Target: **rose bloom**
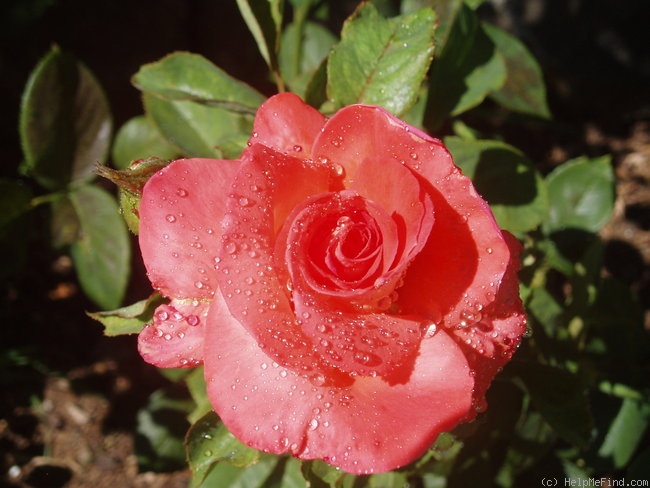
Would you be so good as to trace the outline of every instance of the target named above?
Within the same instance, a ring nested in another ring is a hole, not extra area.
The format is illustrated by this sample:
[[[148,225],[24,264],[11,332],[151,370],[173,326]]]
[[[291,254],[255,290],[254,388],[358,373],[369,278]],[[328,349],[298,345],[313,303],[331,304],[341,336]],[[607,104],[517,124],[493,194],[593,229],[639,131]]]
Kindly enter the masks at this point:
[[[160,367],[204,366],[209,398],[220,419],[239,440],[259,450],[306,459],[319,459],[356,474],[390,471],[420,457],[439,434],[474,418],[485,406],[484,395],[495,374],[513,355],[525,330],[525,316],[518,296],[518,242],[498,227],[488,206],[453,162],[443,144],[378,107],[365,105],[346,106],[328,119],[294,95],[284,93],[266,100],[256,115],[252,137],[239,160],[185,159],[174,161],[152,177],[145,186],[140,205],[140,247],[152,286],[171,301],[157,308],[153,320],[139,335],[139,351],[146,361]]]

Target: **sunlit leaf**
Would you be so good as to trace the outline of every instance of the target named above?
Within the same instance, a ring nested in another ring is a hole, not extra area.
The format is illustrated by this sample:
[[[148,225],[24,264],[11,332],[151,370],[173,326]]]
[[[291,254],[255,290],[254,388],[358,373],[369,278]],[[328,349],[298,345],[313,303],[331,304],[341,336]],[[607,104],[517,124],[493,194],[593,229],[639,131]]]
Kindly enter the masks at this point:
[[[70,193],[69,198],[79,219],[79,235],[71,247],[71,254],[79,280],[84,291],[94,302],[104,309],[113,309],[118,307],[123,299],[130,274],[130,244],[128,231],[113,197],[103,189],[90,185],[84,185]]]
[[[115,310],[87,313],[92,318],[100,322],[104,327],[104,334],[107,336],[113,336],[139,333],[146,324],[151,322],[156,307],[167,301],[161,295],[154,293],[148,298]]]
[[[94,164],[105,161],[110,145],[112,122],[107,99],[102,89],[89,70],[72,56],[55,47],[41,60],[30,76],[23,94],[20,113],[20,136],[24,157],[23,170],[32,176],[43,186],[51,190],[61,189],[71,182],[87,181],[93,177]]]
[[[145,116],[137,116],[126,122],[118,131],[116,135],[112,150],[112,160],[115,166],[120,169],[126,169],[132,161],[147,158],[154,156],[161,159],[170,160],[175,158],[179,155],[178,151],[167,142],[167,141]]]
[[[345,23],[342,32],[342,40],[333,50],[329,58],[328,71],[328,96],[337,108],[354,103],[367,103],[381,106],[397,115],[402,114],[415,103],[420,87],[433,56],[433,37],[436,17],[431,9],[423,9],[413,14],[387,19],[381,17],[374,6],[369,2],[361,5]]]
[[[583,157],[572,160],[561,165],[549,174],[546,178],[550,204],[550,214],[545,226],[547,232],[568,229],[574,229],[591,232],[596,232],[608,221],[612,213],[615,195],[613,170],[610,155],[592,159]]]
[[[550,113],[546,99],[546,87],[540,66],[524,44],[512,35],[501,29],[487,23],[483,23],[483,27],[486,33],[496,46],[496,50],[500,53],[505,63],[507,74],[504,84],[497,90],[491,92],[490,96],[501,105],[511,110],[529,114],[544,118],[550,117]]]
[[[219,108],[211,107],[188,101],[168,101],[146,94],[143,98],[146,111],[165,138],[187,157],[238,158],[252,130],[252,120],[246,120],[239,115]]]
[[[439,20],[438,26],[435,31],[435,50],[436,56],[442,52],[456,17],[463,4],[463,0],[403,0],[401,4],[401,11],[403,14],[412,13],[426,7],[432,8]]]
[[[185,440],[188,460],[193,477],[193,486],[202,486],[203,481],[211,470],[218,469],[224,469],[237,477],[242,475],[238,468],[245,468],[257,464],[262,458],[262,453],[243,444],[232,435],[213,411],[206,414],[192,425]],[[257,484],[249,486],[262,486]],[[224,464],[227,468],[221,468]]]
[[[276,468],[281,459],[277,456],[265,455],[256,464],[246,467],[237,467],[225,462],[221,462],[213,465],[212,469],[209,470],[202,483],[197,483],[193,477],[190,488],[269,488],[275,486],[269,482],[269,478]]]
[[[499,141],[481,140],[465,140],[458,137],[449,137],[444,140],[456,162],[466,175],[472,179],[477,190],[488,202],[500,227],[516,234],[531,230],[539,226],[548,214],[548,199],[544,180],[529,160],[517,149]]]
[[[163,99],[175,101],[191,101],[237,113],[253,115],[265,97],[246,84],[232,77],[224,71],[200,55],[183,52],[175,52],[155,62],[142,66],[132,79],[134,85],[142,91]]]

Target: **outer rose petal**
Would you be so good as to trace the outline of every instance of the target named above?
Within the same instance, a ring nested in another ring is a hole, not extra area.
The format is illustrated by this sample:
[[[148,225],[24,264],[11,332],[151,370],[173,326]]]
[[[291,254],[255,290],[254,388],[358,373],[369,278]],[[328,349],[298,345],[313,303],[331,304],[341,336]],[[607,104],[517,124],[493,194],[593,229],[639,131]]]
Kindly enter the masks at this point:
[[[409,168],[419,177],[423,188],[432,197],[435,220],[427,243],[411,265],[404,279],[404,286],[399,289],[400,303],[405,313],[421,314],[452,328],[464,321],[463,315],[478,305],[485,307],[493,300],[509,259],[509,249],[486,203],[476,192],[468,178],[461,174],[442,143],[401,121],[379,107],[356,105],[343,108],[328,121],[313,147],[313,158],[325,158],[344,167],[346,174],[345,186],[354,185],[361,162],[370,159],[382,161],[389,155]]]
[[[253,137],[250,142],[261,144],[283,153],[302,158],[310,158],[312,144],[326,120],[325,116],[302,101],[297,95],[290,93],[281,93],[270,98],[260,106],[254,121]]]
[[[138,350],[145,361],[158,367],[167,368],[175,368],[196,366],[202,362],[203,358],[205,322],[209,305],[208,301],[172,300],[170,304],[161,305],[156,309],[153,322],[145,326],[138,336]]]
[[[217,286],[214,269],[214,259],[220,246],[220,221],[225,213],[226,195],[235,173],[239,167],[239,161],[203,159],[186,159],[173,162],[149,179],[144,188],[139,210],[140,219],[139,238],[141,252],[152,286],[164,295],[173,298],[210,299]]]
[[[258,343],[230,314],[223,299],[216,295],[210,312],[206,334],[206,357],[210,358],[205,367],[208,394],[217,413],[234,435],[254,448],[279,454],[289,452],[302,459],[322,459],[349,472],[358,474],[389,471],[406,464],[421,455],[440,433],[453,427],[465,416],[471,405],[472,378],[465,358],[455,343],[442,331],[423,340],[420,354],[408,382],[392,386],[378,378],[359,378],[348,388],[319,387],[303,377],[278,365],[260,349]]]

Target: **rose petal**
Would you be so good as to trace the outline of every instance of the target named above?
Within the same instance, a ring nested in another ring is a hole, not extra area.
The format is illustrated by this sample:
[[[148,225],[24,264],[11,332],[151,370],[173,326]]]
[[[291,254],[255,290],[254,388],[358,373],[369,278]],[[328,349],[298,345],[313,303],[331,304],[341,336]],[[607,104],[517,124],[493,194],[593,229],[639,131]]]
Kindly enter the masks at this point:
[[[168,304],[161,305],[156,309],[152,323],[145,326],[138,336],[138,350],[145,361],[158,367],[167,368],[192,367],[201,363],[203,359],[205,320],[210,302],[194,300],[173,300]]]
[[[239,161],[200,159],[186,159],[173,162],[150,178],[144,188],[139,210],[140,219],[139,234],[140,248],[149,278],[154,288],[167,297],[209,299],[218,285],[214,276],[214,258],[220,245],[220,221],[225,212],[225,201],[224,196],[239,165]]]
[[[519,284],[517,273],[520,267],[519,258],[521,247],[517,240],[508,233],[504,233],[507,242],[511,249],[511,258],[497,293],[496,299],[484,309],[477,311],[473,318],[476,322],[472,326],[455,328],[449,331],[454,336],[458,338],[458,342],[465,353],[475,374],[474,403],[481,409],[485,407],[484,396],[494,377],[511,358],[516,351],[526,329],[526,316],[521,301],[518,288]]]
[[[406,464],[422,454],[440,433],[451,428],[467,415],[470,408],[473,383],[466,360],[457,346],[442,330],[425,339],[413,373],[406,384],[390,385],[379,378],[359,378],[348,388],[321,387],[317,376],[310,379],[279,366],[258,347],[257,340],[231,316],[224,301],[217,297],[210,312],[206,338],[206,355],[212,359],[204,365],[208,394],[219,416],[233,434],[243,442],[257,449],[279,454],[289,452],[302,459],[321,459],[348,472],[358,474],[388,471]]]
[[[254,130],[251,143],[262,144],[283,153],[302,158],[310,158],[312,144],[323,125],[326,119],[320,112],[306,104],[296,95],[291,93],[280,93],[270,98],[259,108],[254,121]]]
[[[254,145],[247,150],[243,156],[240,170],[231,182],[230,195],[227,199],[227,210],[223,222],[223,231],[216,266],[220,288],[231,313],[257,339],[259,344],[281,364],[306,371],[310,370],[329,369],[313,357],[311,343],[300,330],[290,302],[286,275],[279,272],[274,265],[275,228],[281,225],[289,209],[313,193],[329,191],[330,169],[325,166],[311,164],[303,160],[287,156],[260,145]]]
[[[363,161],[367,159],[384,160],[387,155],[404,164],[419,176],[423,189],[432,197],[435,221],[425,246],[409,268],[401,288],[399,302],[405,313],[422,314],[449,327],[458,326],[474,307],[487,305],[493,301],[511,253],[486,203],[475,191],[470,180],[460,172],[442,143],[401,121],[379,107],[356,105],[341,109],[326,124],[313,147],[313,158],[325,158],[345,167],[345,185],[354,185]]]
[[[409,262],[422,248],[426,242],[434,220],[434,212],[430,196],[423,191],[420,183],[414,173],[403,164],[394,159],[385,157],[381,161],[371,157],[367,157],[358,165],[354,180],[350,181],[350,187],[358,191],[361,195],[374,201],[393,218],[401,230],[399,240],[400,248],[397,253],[399,262],[386,264],[392,267],[396,267],[398,273],[402,273]]]

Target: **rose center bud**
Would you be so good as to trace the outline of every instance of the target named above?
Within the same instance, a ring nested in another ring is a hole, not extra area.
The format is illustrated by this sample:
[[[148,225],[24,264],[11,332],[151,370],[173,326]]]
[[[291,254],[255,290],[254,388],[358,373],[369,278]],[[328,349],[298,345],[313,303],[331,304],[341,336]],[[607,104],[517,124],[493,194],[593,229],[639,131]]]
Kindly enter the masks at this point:
[[[308,200],[291,218],[286,242],[288,243],[286,258],[292,281],[302,283],[318,294],[344,298],[347,303],[364,306],[369,303],[374,306],[379,299],[376,283],[390,281],[382,279],[395,260],[400,237],[396,223],[380,206],[350,190],[319,195]],[[380,293],[386,296],[390,291]]]
[[[314,280],[323,286],[330,286],[350,288],[360,288],[368,285],[370,280],[376,275],[381,263],[381,235],[374,219],[365,212],[355,209],[350,214],[338,216],[334,215],[319,225],[315,230],[308,245],[308,252]]]

